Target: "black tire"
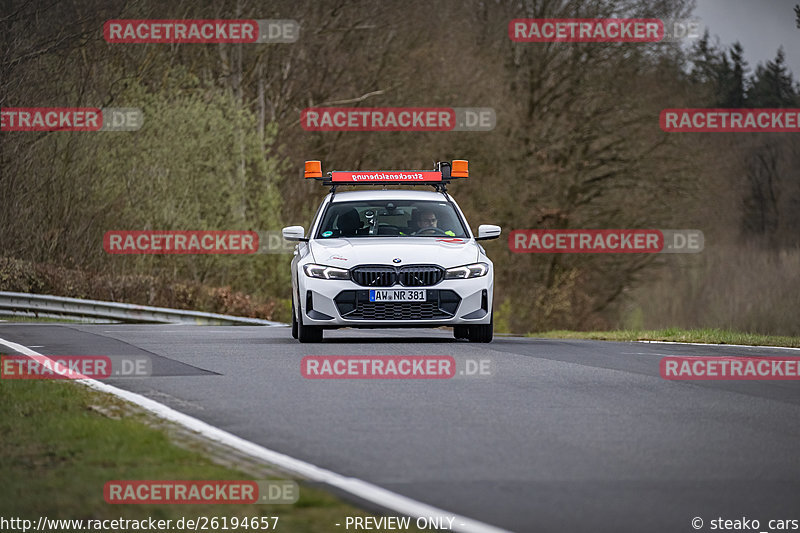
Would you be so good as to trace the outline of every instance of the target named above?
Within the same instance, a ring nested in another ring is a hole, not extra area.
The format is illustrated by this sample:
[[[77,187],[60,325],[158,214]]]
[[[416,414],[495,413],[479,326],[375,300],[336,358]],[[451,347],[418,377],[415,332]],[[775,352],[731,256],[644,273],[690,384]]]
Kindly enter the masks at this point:
[[[469,325],[458,325],[453,327],[453,333],[455,339],[465,339],[469,338]]]
[[[292,336],[294,339],[298,339],[298,324],[295,310],[294,305],[292,300],[292,313],[291,332]]]
[[[488,324],[468,325],[468,341],[473,342],[488,343],[492,341],[493,337],[493,317]]]
[[[322,341],[323,337],[323,331],[322,327],[314,326],[305,326],[302,322],[302,316],[300,316],[298,322],[298,335],[297,339],[302,343],[318,343]]]

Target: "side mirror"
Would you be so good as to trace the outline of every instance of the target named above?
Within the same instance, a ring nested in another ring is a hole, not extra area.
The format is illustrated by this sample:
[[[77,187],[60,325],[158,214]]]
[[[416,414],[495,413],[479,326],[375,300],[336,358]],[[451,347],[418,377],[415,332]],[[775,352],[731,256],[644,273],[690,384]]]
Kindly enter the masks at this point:
[[[284,239],[288,241],[302,241],[306,242],[309,240],[305,236],[305,229],[301,226],[291,226],[282,228],[282,234]]]
[[[501,227],[494,225],[480,225],[478,228],[478,236],[475,240],[488,240],[495,239],[499,237],[501,233]]]

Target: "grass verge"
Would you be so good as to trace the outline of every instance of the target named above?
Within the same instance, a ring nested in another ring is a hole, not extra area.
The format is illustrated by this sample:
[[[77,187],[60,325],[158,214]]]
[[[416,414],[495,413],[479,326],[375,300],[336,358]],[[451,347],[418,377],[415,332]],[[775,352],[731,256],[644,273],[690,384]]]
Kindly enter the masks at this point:
[[[800,347],[800,337],[778,336],[745,333],[719,329],[696,329],[686,330],[674,328],[659,330],[647,330],[643,331],[625,330],[598,332],[586,332],[559,330],[527,334],[526,336],[544,338],[582,339],[617,341],[633,341],[642,340],[720,344],[754,345],[791,347]]]
[[[73,323],[83,323],[79,320],[72,320],[68,318],[57,317],[42,317],[20,316],[11,316],[5,315],[0,317],[0,323]]]
[[[0,517],[30,519],[36,524],[39,516],[55,519],[170,519],[208,517],[229,517],[242,518],[260,516],[279,517],[277,530],[303,533],[339,530],[335,523],[343,523],[346,516],[373,516],[320,489],[301,484],[299,502],[289,505],[112,505],[103,500],[103,486],[109,480],[225,480],[266,479],[215,464],[203,455],[175,445],[163,430],[145,424],[152,416],[141,411],[116,419],[99,414],[124,408],[130,413],[130,405],[113,397],[70,382],[0,379],[0,401],[4,408],[0,420]]]

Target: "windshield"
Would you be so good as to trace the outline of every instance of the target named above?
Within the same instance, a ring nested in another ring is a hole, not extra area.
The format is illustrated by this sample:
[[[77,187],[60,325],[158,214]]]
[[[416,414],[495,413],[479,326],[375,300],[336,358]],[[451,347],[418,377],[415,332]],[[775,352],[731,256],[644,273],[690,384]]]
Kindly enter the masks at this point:
[[[340,202],[329,204],[315,238],[364,237],[380,236],[415,237],[450,237],[469,238],[466,230],[452,204],[447,202],[399,200],[363,200],[365,201]]]

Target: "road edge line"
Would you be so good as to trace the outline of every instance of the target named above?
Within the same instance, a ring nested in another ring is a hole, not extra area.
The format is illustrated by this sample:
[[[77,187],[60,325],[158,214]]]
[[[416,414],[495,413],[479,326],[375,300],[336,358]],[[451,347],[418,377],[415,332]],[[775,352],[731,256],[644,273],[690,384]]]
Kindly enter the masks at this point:
[[[669,341],[636,340],[635,342],[653,344],[668,344],[687,345],[704,346],[748,348],[766,348],[771,349],[794,350],[800,350],[800,348],[796,347],[775,346],[757,345],[722,344],[708,343],[695,343],[691,342]]]
[[[266,461],[289,473],[296,474],[306,479],[326,484],[369,502],[411,517],[430,517],[455,518],[453,530],[465,533],[508,533],[508,531],[453,513],[448,512],[387,490],[358,478],[348,477],[253,443],[139,394],[128,391],[91,379],[73,380],[96,390],[110,394],[130,402],[157,416],[195,432],[208,439],[226,445],[252,457]],[[48,357],[22,345],[0,338],[0,343],[26,356]]]

